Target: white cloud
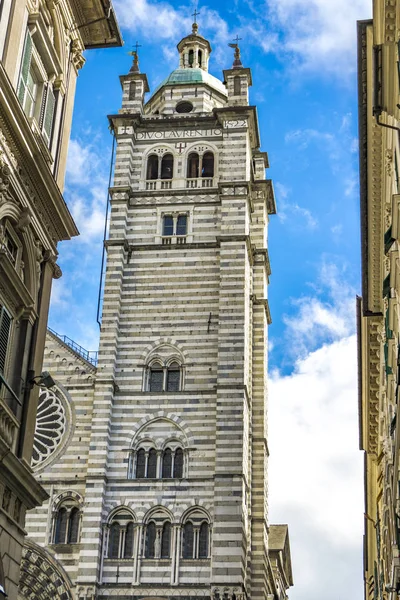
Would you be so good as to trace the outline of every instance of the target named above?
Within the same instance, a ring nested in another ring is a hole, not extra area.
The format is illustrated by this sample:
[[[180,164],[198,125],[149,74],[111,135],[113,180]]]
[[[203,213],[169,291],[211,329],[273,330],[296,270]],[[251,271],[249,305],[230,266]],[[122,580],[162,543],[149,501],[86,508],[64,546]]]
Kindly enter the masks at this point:
[[[304,296],[300,298],[292,299],[291,304],[295,311],[290,314],[283,315],[283,321],[286,326],[285,336],[288,347],[288,354],[301,357],[305,356],[309,351],[318,348],[322,343],[336,341],[353,333],[355,329],[355,292],[351,286],[345,283],[346,268],[324,262],[321,267],[318,279],[314,287],[314,295]]]
[[[105,214],[108,182],[106,173],[108,162],[97,152],[97,148],[105,147],[105,143],[99,144],[96,136],[90,135],[91,141],[87,143],[79,139],[72,139],[70,143],[67,164],[66,191],[65,195],[73,217],[76,222],[80,232],[79,243],[90,243],[96,238],[100,238],[104,230]]]
[[[320,76],[328,75],[334,73],[342,78],[356,70],[356,20],[365,19],[371,17],[371,0],[354,0],[350,3],[346,0],[266,0],[270,28],[279,31],[282,39],[277,51],[284,54],[290,54],[297,69],[317,71]]]
[[[287,200],[292,190],[280,182],[276,182],[275,187],[277,194],[278,216],[281,222],[288,222],[297,228],[304,228],[311,230],[318,227],[318,219],[312,214],[310,210],[301,206],[297,203],[292,203]]]
[[[82,144],[78,139],[71,139],[69,143],[66,172],[67,182],[68,185],[85,185],[89,183],[92,176],[98,168],[100,160],[94,151],[91,144],[87,145]]]
[[[292,373],[283,377],[277,370],[271,374],[269,386],[269,448],[271,453],[269,477],[270,497],[270,522],[289,522],[295,588],[290,593],[291,600],[298,598],[336,600],[346,591],[346,597],[359,600],[363,597],[361,567],[363,512],[362,456],[358,449],[356,363],[356,336],[352,335],[321,347],[298,360]],[[330,582],[321,592],[321,580]]]
[[[63,278],[53,281],[51,293],[51,301],[52,305],[60,309],[67,309],[70,305],[70,301],[72,293],[70,288],[67,287]]]
[[[354,197],[356,193],[358,184],[358,177],[356,159],[356,153],[357,149],[352,130],[352,113],[347,113],[340,118],[338,128],[334,132],[321,130],[310,128],[299,129],[288,131],[285,136],[285,141],[288,145],[292,145],[299,151],[303,152],[307,150],[311,152],[311,148],[313,147],[314,152],[323,153],[327,156],[332,174],[339,178],[343,186],[343,192],[346,197]],[[336,115],[335,121],[338,120]]]

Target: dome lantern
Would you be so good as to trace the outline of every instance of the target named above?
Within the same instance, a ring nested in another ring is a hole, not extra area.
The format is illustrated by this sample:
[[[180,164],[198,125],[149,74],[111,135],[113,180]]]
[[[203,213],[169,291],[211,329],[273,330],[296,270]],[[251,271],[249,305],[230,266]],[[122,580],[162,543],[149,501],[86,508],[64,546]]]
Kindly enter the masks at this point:
[[[184,38],[178,43],[177,47],[180,57],[179,68],[199,68],[205,71],[208,71],[208,67],[209,57],[212,51],[210,43],[202,36],[198,34],[198,25],[196,21],[192,24],[192,33]]]

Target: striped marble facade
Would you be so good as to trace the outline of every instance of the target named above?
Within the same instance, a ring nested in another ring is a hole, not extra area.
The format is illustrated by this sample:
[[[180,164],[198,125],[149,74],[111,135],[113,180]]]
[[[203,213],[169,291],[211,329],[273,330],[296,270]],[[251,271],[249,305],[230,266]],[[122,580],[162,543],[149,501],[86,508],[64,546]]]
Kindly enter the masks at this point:
[[[66,569],[77,598],[211,598],[219,600],[286,598],[285,589],[278,594],[268,557],[267,472],[267,422],[266,391],[269,259],[266,238],[268,214],[276,212],[271,182],[265,179],[266,153],[260,153],[256,110],[247,103],[248,68],[224,72],[232,95],[234,87],[229,77],[238,76],[246,88],[242,105],[207,80],[197,83],[166,84],[143,106],[143,97],[147,82],[137,70],[121,78],[124,92],[122,110],[109,118],[117,140],[115,178],[111,192],[111,214],[101,333],[97,370],[49,332],[44,364],[67,395],[74,415],[69,442],[53,463],[38,471],[38,477],[50,494],[49,502],[30,514],[27,525],[30,538],[48,549]],[[57,514],[65,494],[71,493],[81,515],[78,543],[54,543]],[[214,154],[214,172],[203,187],[203,177],[188,181],[186,165],[192,152]],[[173,155],[173,176],[166,180],[147,181],[146,172],[149,155]],[[153,364],[163,373],[165,389],[170,365],[179,365],[180,389],[150,392]],[[187,215],[186,236],[163,235],[164,215]],[[167,448],[173,456],[182,451],[182,471],[180,477],[161,478]],[[196,111],[177,115],[170,107],[182,98],[195,99]],[[186,523],[193,524],[193,549],[187,554]],[[196,32],[180,43],[185,50],[200,39]],[[141,98],[131,99],[131,82],[138,82]],[[150,523],[156,524],[156,542],[149,543]],[[153,476],[136,478],[139,468]],[[200,529],[203,523],[202,549],[200,553]],[[139,450],[145,463],[138,467]],[[168,521],[168,538],[162,526]],[[207,51],[205,40],[198,46]]]

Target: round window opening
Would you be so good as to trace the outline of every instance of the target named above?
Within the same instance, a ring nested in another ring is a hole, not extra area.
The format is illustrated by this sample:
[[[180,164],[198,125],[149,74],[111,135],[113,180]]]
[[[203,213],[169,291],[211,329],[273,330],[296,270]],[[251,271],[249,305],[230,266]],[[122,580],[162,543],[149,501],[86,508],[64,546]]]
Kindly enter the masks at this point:
[[[60,392],[47,389],[42,389],[40,393],[39,398],[34,439],[32,459],[32,467],[37,469],[46,461],[55,455],[61,447],[68,432],[67,424],[70,416],[67,407],[67,403],[62,401]]]
[[[190,102],[186,101],[182,101],[176,105],[176,112],[181,113],[188,113],[192,111],[193,109],[193,104]]]

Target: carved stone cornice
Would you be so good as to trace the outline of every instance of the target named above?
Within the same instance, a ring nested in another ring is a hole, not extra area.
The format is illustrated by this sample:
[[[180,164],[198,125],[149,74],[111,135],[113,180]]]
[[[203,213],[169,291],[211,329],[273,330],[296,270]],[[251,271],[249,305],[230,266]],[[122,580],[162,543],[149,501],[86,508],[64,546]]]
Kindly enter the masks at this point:
[[[399,7],[396,7],[397,0],[385,0],[384,15],[384,36],[385,42],[396,42],[396,10],[399,10]]]
[[[364,399],[366,404],[364,413],[367,421],[364,425],[368,452],[378,454],[379,432],[379,416],[381,372],[381,351],[384,340],[384,326],[382,318],[367,318],[367,339],[365,340],[367,344],[367,352],[366,359],[368,363],[365,367],[366,386]]]
[[[0,146],[1,144],[0,154],[7,156],[7,162],[11,168],[10,177],[11,184],[15,187],[16,197],[25,196],[27,204],[36,216],[48,237],[54,245],[60,240],[69,239],[78,232],[64,200],[37,142],[3,67],[0,62]]]
[[[359,22],[358,26],[359,48],[358,58],[359,126],[360,176],[360,201],[361,223],[363,308],[364,312],[381,313],[382,295],[383,269],[382,258],[384,252],[383,237],[382,233],[383,229],[383,193],[382,182],[385,166],[382,144],[382,127],[376,124],[372,111],[372,84],[370,78],[372,55],[372,47],[367,32],[372,23]]]

